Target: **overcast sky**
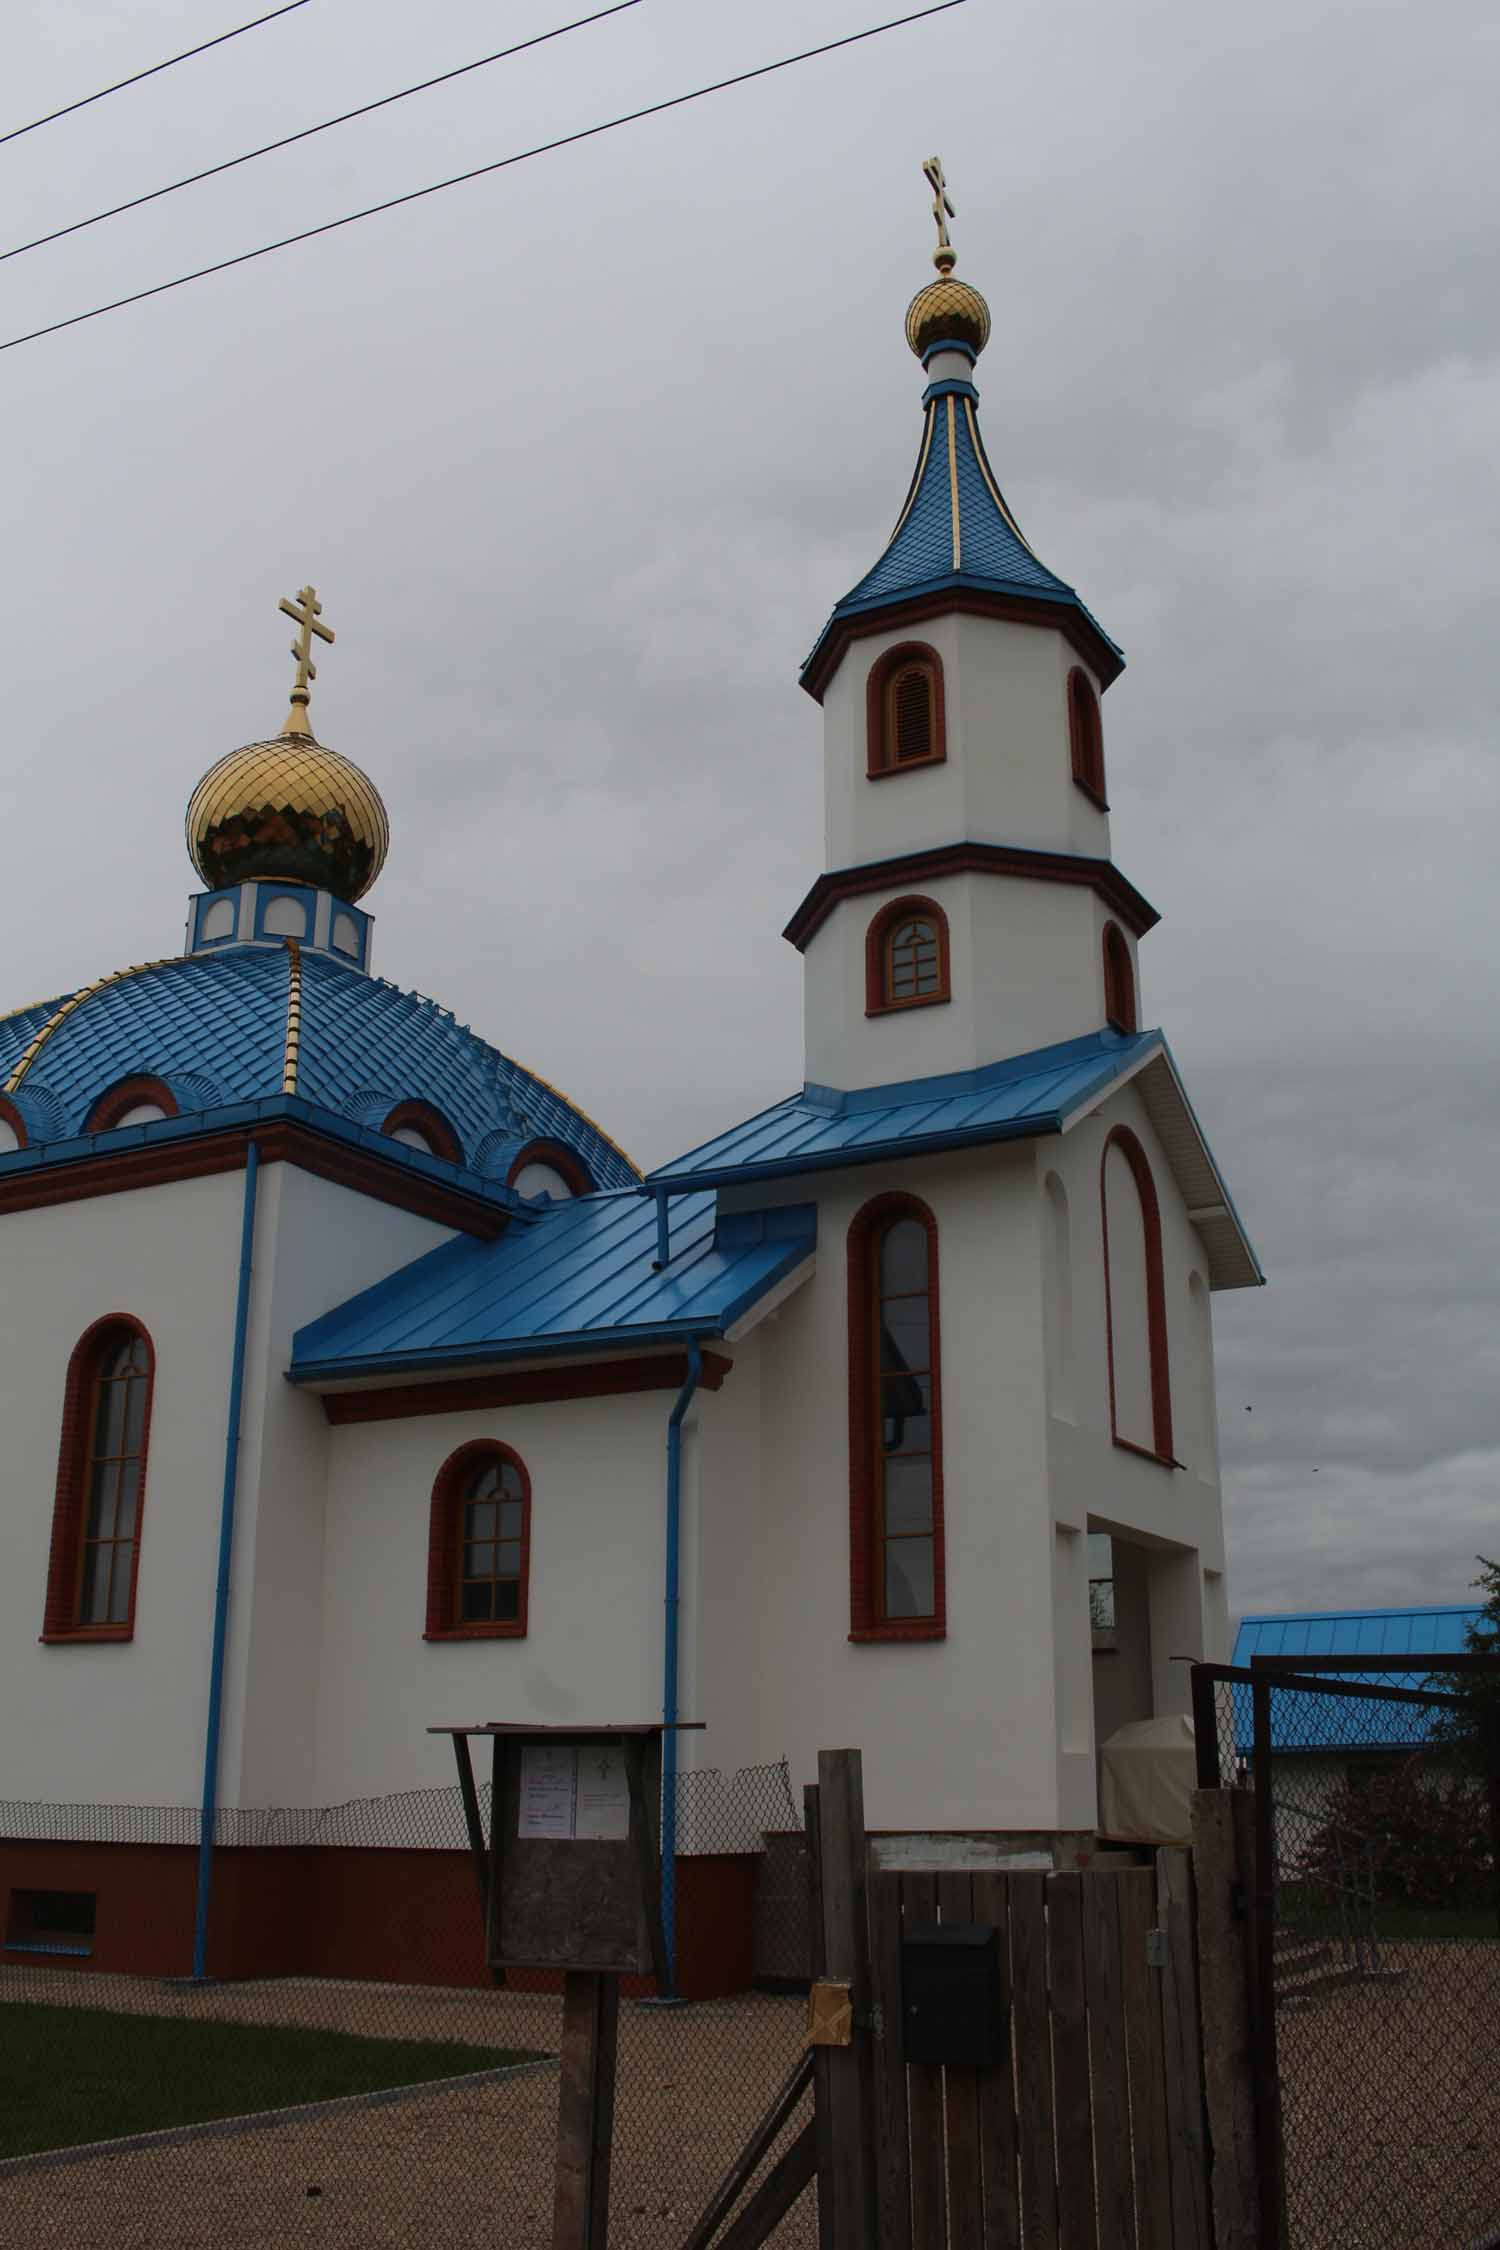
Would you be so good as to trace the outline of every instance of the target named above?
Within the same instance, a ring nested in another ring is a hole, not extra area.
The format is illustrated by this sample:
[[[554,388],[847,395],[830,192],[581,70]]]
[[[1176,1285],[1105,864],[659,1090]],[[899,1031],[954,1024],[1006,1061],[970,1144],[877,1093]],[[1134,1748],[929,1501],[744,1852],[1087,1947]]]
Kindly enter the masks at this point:
[[[1500,1549],[1494,605],[1500,398],[1494,109],[1500,14],[1481,0],[1265,0],[1253,10],[1185,0],[971,0],[938,19],[525,165],[0,357],[12,530],[4,586],[2,1005],[22,1004],[181,945],[184,801],[214,757],[281,724],[291,667],[276,599],[312,578],[339,639],[319,665],[317,731],[368,769],[389,802],[394,844],[374,905],[378,970],[429,993],[577,1099],[649,1166],[800,1083],[800,962],[778,932],[821,863],[820,717],[795,675],[827,612],[883,546],[915,456],[921,379],[900,328],[932,247],[920,159],[940,149],[953,187],[960,268],[991,300],[995,334],[978,372],[988,446],[1027,536],[1125,646],[1130,667],[1104,704],[1117,862],[1164,913],[1142,956],[1145,1020],[1163,1024],[1272,1282],[1215,1300],[1234,1610],[1466,1600],[1476,1549]],[[390,195],[904,11],[886,0],[645,0],[615,19],[0,268],[0,335],[10,335]],[[315,0],[278,22],[0,150],[4,246],[569,18],[573,0]],[[7,15],[2,130],[256,12],[234,0],[76,0]]]

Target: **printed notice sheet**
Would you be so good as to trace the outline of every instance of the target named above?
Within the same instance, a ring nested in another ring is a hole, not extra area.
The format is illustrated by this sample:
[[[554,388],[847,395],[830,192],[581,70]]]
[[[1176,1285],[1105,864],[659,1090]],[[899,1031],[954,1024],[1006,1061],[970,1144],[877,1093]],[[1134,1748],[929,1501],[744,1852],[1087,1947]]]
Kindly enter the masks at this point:
[[[574,1832],[578,1753],[574,1748],[544,1745],[527,1745],[522,1748],[517,1835],[522,1838],[572,1839]]]
[[[624,1747],[604,1745],[579,1750],[575,1808],[575,1837],[582,1839],[626,1839],[630,1831],[629,1789]]]

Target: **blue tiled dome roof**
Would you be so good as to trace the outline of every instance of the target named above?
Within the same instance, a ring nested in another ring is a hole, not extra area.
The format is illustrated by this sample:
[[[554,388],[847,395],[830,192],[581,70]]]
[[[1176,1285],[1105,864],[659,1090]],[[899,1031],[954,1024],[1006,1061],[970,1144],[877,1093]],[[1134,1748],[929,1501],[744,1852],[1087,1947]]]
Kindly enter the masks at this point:
[[[144,1074],[167,1082],[181,1114],[286,1093],[366,1125],[404,1101],[424,1101],[442,1112],[461,1143],[467,1168],[494,1176],[527,1141],[547,1137],[575,1152],[597,1187],[632,1186],[640,1175],[622,1151],[564,1096],[481,1039],[438,1004],[316,951],[247,944],[145,965],[0,1020],[0,1086],[24,1113],[33,1143],[80,1134],[97,1100],[120,1080]],[[300,1008],[288,1041],[296,962]]]

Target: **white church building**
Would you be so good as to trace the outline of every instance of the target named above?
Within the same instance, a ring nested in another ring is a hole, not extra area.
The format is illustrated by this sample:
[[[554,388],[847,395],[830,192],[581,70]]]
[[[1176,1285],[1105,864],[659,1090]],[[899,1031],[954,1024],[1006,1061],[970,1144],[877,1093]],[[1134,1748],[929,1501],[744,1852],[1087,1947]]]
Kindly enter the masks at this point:
[[[937,271],[905,321],[923,382],[917,464],[887,548],[829,616],[800,675],[824,715],[825,868],[785,926],[805,965],[804,1084],[645,1178],[599,1125],[441,1006],[375,974],[366,897],[389,841],[376,787],[311,731],[312,640],[331,638],[311,587],[283,606],[298,624],[296,688],[283,732],[221,757],[192,794],[186,840],[199,877],[182,950],[0,1019],[0,1378],[6,1436],[0,1586],[0,1899],[6,1947],[46,1944],[13,1901],[89,1893],[114,1962],[147,1866],[112,1807],[319,1807],[451,1781],[444,1723],[692,1719],[679,1760],[725,1771],[786,1756],[800,1785],[822,1745],[860,1745],[872,1828],[1089,1831],[1097,1822],[1097,1743],[1123,1721],[1187,1710],[1186,1658],[1228,1653],[1209,1297],[1262,1279],[1161,1030],[1144,1028],[1138,948],[1159,917],[1112,860],[1101,702],[1124,661],[1101,625],[1022,537],[981,442],[975,372],[991,323],[940,229]],[[92,1808],[65,1828],[15,1819],[21,1805]]]

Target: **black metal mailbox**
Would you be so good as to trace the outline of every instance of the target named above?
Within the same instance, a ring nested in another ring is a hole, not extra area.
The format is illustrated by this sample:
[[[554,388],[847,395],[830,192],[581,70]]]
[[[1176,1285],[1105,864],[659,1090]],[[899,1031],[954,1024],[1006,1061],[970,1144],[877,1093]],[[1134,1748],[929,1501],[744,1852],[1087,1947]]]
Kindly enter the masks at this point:
[[[902,1944],[902,2029],[905,2061],[986,2068],[1004,2058],[1008,2026],[1000,1987],[999,1934],[995,1927],[961,1924],[907,1927]]]

